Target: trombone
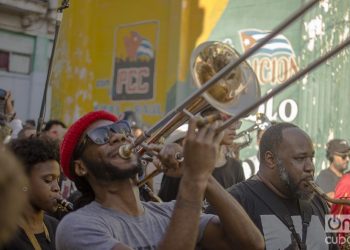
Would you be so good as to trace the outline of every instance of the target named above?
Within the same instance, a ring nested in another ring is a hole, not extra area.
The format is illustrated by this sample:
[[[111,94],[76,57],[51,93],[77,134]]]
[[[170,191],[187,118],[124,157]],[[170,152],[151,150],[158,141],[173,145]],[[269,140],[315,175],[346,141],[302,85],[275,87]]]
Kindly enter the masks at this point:
[[[165,117],[136,139],[133,144],[121,146],[119,152],[122,157],[128,158],[135,148],[139,147],[143,142],[151,143],[155,143],[163,136],[167,136],[176,128],[190,118],[204,109],[210,104],[220,111],[231,115],[231,118],[225,121],[222,126],[217,129],[217,132],[221,132],[235,122],[248,115],[255,112],[259,106],[275,95],[279,93],[342,50],[346,47],[350,45],[350,38],[348,38],[340,44],[318,59],[313,62],[267,94],[260,98],[260,88],[255,74],[246,61],[247,57],[248,58],[312,7],[321,0],[311,0],[303,6],[279,25],[269,34],[253,47],[240,56],[236,51],[227,45],[220,42],[206,42],[195,49],[191,58],[191,72],[195,83],[198,89],[192,94],[181,104],[168,113]]]
[[[248,146],[252,141],[251,133],[256,130],[265,130],[271,126],[271,123],[264,113],[257,113],[256,115],[256,119],[255,123],[245,130],[242,131],[237,134],[234,138],[234,143],[238,145],[239,150]]]
[[[311,186],[316,194],[320,197],[328,202],[333,204],[344,205],[350,206],[350,200],[345,198],[348,198],[346,197],[338,199],[329,197],[314,181],[309,181],[310,186]]]
[[[134,141],[133,145],[129,146],[126,151],[124,147],[120,152],[122,157],[128,158],[134,149],[147,140],[149,143],[156,142],[161,137],[171,133],[175,126],[180,125],[185,121],[189,119],[190,114],[198,113],[203,107],[203,97],[210,103],[213,101],[217,106],[218,101],[210,97],[210,94],[204,93],[210,88],[215,87],[215,84],[242,64],[249,65],[244,61],[248,58],[263,46],[270,40],[286,28],[313,6],[321,0],[312,0],[302,7],[279,25],[269,34],[253,47],[248,50],[243,55],[234,57],[232,61],[222,67],[218,72],[205,82],[201,83],[201,87],[193,93],[182,103],[166,114],[166,116],[145,132]],[[236,112],[229,114],[239,119],[253,111],[255,108],[248,111],[243,110],[243,104],[240,105],[235,102],[234,110]],[[245,103],[245,107],[252,105],[260,98],[260,89],[256,95],[248,95],[254,99],[246,99]],[[201,45],[195,50],[194,54],[199,54],[200,50],[203,50],[206,45],[208,47],[217,44],[224,44],[217,42],[208,42]],[[227,111],[218,106],[219,110],[228,113],[228,109]],[[226,123],[224,130],[231,124]],[[259,86],[256,79],[256,90]],[[252,77],[257,79],[253,71]],[[192,63],[197,60],[191,59]],[[241,114],[238,118],[237,114]],[[242,110],[245,113],[242,115]],[[226,100],[231,98],[225,98]]]
[[[249,64],[245,61],[229,72],[224,76],[217,80],[217,84],[212,83],[207,93],[203,92],[203,88],[217,76],[221,70],[234,62],[240,60],[240,56],[238,52],[228,45],[221,42],[212,41],[201,44],[193,53],[191,57],[191,71],[193,78],[198,90],[182,104],[164,118],[150,129],[131,143],[120,147],[119,152],[120,156],[128,159],[133,149],[139,146],[143,149],[138,153],[148,150],[144,142],[151,143],[155,143],[162,137],[166,137],[177,128],[184,123],[191,117],[203,111],[212,106],[222,112],[233,116],[247,105],[256,102],[260,97],[260,88],[257,77]],[[220,115],[213,115],[205,118],[200,122],[203,124],[218,119]]]

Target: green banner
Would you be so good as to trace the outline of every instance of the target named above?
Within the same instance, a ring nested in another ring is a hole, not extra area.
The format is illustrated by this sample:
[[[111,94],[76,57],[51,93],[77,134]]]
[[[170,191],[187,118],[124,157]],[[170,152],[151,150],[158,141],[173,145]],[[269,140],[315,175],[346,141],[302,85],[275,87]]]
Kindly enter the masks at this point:
[[[279,95],[275,96],[259,108],[259,112],[263,113],[272,121],[295,123],[306,131],[313,140],[316,152],[316,172],[326,167],[328,163],[325,157],[325,145],[328,140],[334,138],[341,138],[349,140],[350,134],[350,117],[347,111],[348,107],[347,101],[350,95],[349,79],[350,75],[349,48],[331,60],[314,71]],[[350,0],[328,2],[323,1],[264,46],[248,60],[259,80],[262,94],[264,94],[285,81],[297,72],[345,39],[349,34]],[[303,5],[307,1],[287,0],[280,1],[254,0],[247,0],[243,1],[231,0],[221,18],[211,33],[210,40],[217,40],[226,42],[242,53],[256,44],[288,16]],[[252,145],[250,147],[241,151],[241,159],[256,153],[256,146]],[[252,121],[245,121],[245,127],[251,126]]]

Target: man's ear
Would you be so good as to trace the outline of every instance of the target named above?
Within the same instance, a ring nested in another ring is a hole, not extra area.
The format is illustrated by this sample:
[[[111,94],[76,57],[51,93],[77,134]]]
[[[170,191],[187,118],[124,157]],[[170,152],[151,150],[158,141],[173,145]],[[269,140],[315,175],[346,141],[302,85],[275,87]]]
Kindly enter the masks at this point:
[[[270,151],[266,151],[264,155],[264,160],[266,164],[265,164],[268,168],[272,169],[274,168],[276,164],[276,160],[274,154]]]
[[[73,168],[77,176],[86,176],[87,174],[87,170],[85,164],[81,161],[83,160],[75,160],[73,163]]]

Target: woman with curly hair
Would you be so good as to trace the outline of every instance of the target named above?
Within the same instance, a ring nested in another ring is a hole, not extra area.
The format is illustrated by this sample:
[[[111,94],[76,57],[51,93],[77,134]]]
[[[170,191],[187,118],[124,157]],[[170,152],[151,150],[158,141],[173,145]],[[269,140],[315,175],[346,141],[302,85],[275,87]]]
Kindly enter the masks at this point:
[[[27,194],[28,198],[28,202],[20,220],[18,230],[14,239],[4,247],[7,249],[19,249],[23,250],[28,249],[55,249],[55,233],[58,222],[56,219],[45,214],[45,211],[51,213],[55,212],[58,207],[57,200],[61,198],[58,182],[60,176],[59,155],[59,148],[58,143],[47,138],[35,138],[19,139],[15,140],[10,143],[10,147],[18,158],[22,161],[26,173],[29,180],[29,185],[23,188],[23,192]]]

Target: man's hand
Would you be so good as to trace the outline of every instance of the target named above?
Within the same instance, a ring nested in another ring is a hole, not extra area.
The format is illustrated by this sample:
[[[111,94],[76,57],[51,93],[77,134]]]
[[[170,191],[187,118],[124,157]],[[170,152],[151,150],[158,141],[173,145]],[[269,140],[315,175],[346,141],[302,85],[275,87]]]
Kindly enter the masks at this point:
[[[214,168],[216,160],[219,150],[219,146],[223,136],[222,132],[218,134],[216,133],[216,129],[221,123],[217,121],[212,124],[208,124],[204,126],[199,128],[197,124],[198,118],[194,118],[189,121],[188,133],[185,140],[184,151],[184,174],[188,173],[191,178],[201,177],[208,178],[211,174]]]
[[[180,168],[181,163],[183,160],[182,153],[183,155],[183,147],[176,143],[168,143],[170,144],[165,144],[164,146],[159,153],[158,157],[163,165],[166,169],[176,169]]]
[[[222,133],[216,134],[215,130],[218,124],[208,125],[197,129],[197,118],[192,118],[189,123],[189,129],[185,139],[183,175],[180,184],[173,213],[166,233],[159,245],[159,249],[173,250],[182,249],[195,249],[199,230],[201,209],[205,191],[207,187],[208,180],[214,167],[219,147],[219,144],[222,139]],[[174,153],[172,157],[174,162]]]
[[[162,170],[166,173],[178,173],[180,170],[182,163],[183,159],[182,155],[183,149],[179,144],[175,143],[168,143],[170,144],[162,145],[163,146],[150,144],[148,149],[152,149],[154,151],[158,152],[158,156],[153,158],[153,163],[157,169],[161,169]]]

